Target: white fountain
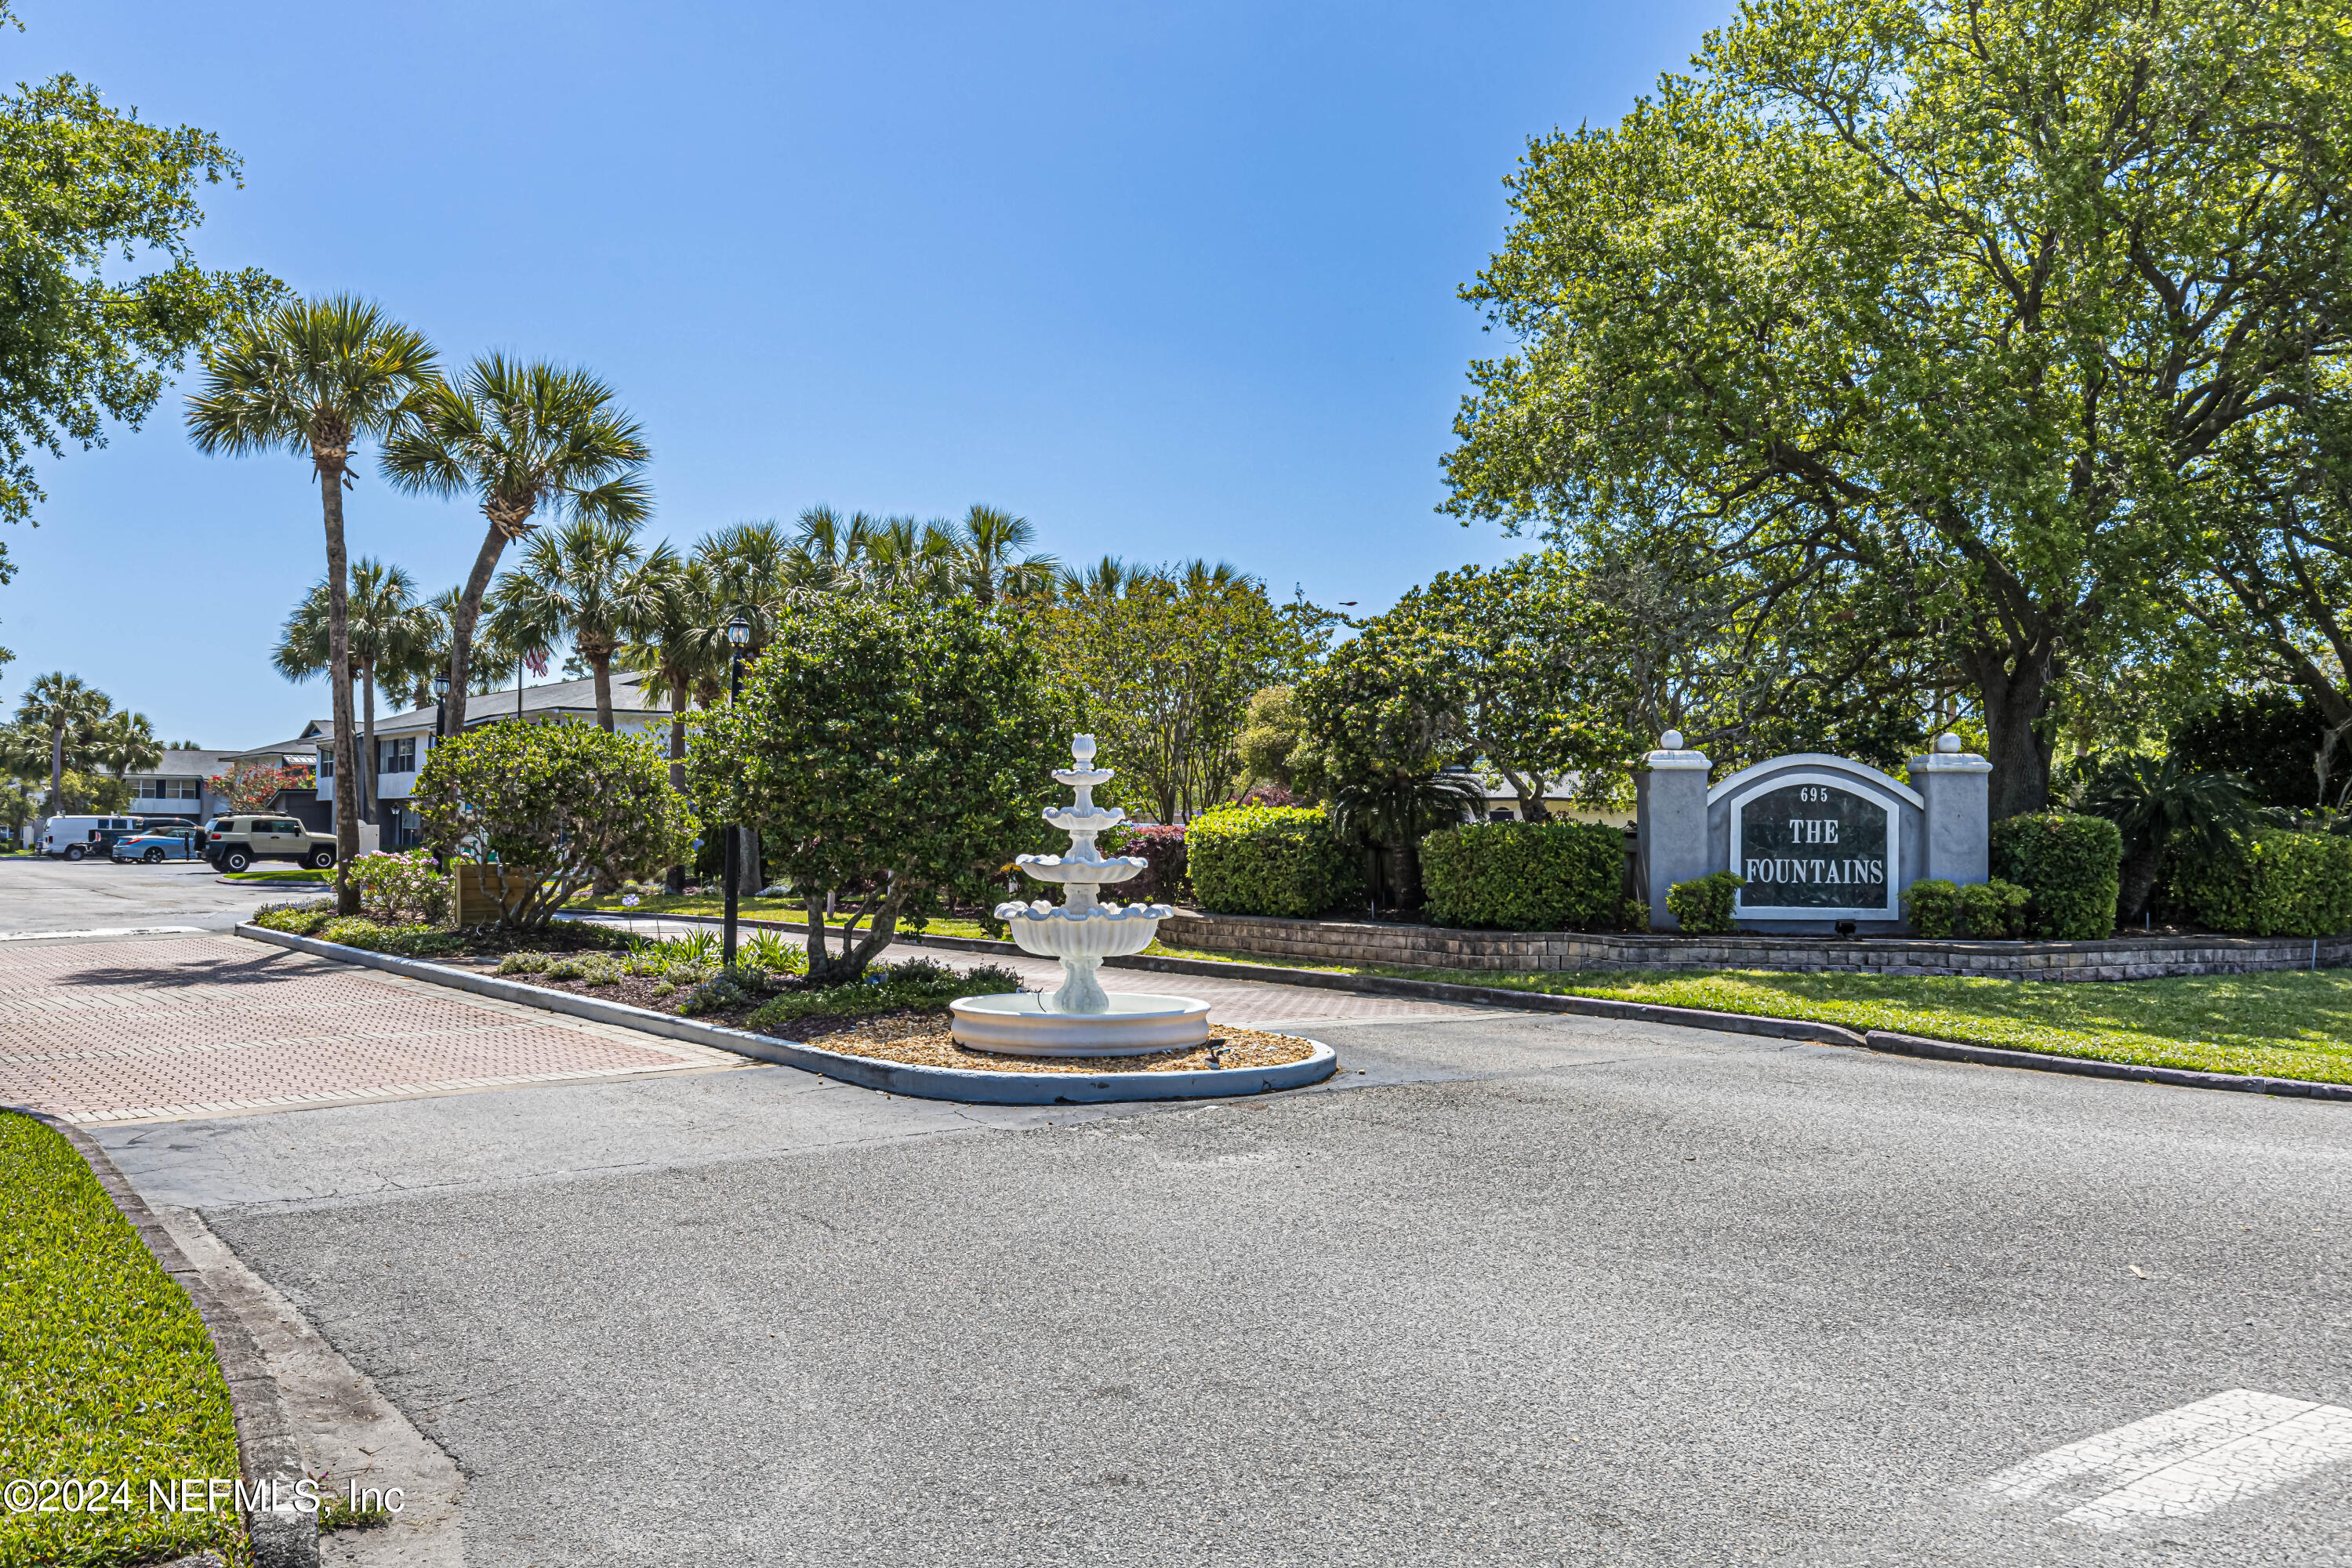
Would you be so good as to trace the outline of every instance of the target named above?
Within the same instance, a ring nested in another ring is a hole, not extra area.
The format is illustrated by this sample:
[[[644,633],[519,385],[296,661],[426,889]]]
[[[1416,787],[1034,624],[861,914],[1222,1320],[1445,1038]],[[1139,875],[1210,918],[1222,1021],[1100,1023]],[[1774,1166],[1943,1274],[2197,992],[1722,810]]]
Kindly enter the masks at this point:
[[[1198,1045],[1208,1037],[1209,1004],[1176,995],[1104,992],[1096,975],[1103,958],[1139,952],[1153,941],[1159,922],[1175,911],[1166,904],[1101,904],[1097,889],[1130,879],[1149,867],[1142,858],[1104,858],[1095,839],[1125,819],[1122,809],[1095,805],[1091,791],[1112,779],[1114,772],[1091,766],[1097,749],[1093,736],[1080,734],[1071,743],[1075,767],[1051,775],[1076,795],[1074,806],[1045,808],[1043,818],[1072,838],[1070,852],[1060,856],[1020,856],[1016,865],[1032,879],[1066,887],[1066,904],[1006,902],[994,910],[1024,952],[1060,959],[1065,977],[1055,991],[967,997],[950,1003],[953,1037],[974,1049],[1031,1056],[1108,1056],[1142,1054]]]

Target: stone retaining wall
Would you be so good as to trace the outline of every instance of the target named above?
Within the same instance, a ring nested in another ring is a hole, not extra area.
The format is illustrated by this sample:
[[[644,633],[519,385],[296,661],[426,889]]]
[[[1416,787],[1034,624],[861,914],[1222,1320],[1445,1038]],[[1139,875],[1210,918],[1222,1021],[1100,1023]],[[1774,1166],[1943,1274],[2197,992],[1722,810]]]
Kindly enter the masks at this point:
[[[1593,969],[1842,971],[1898,974],[1961,974],[2021,979],[2099,981],[2338,966],[2352,963],[2352,935],[2321,938],[2121,936],[2095,942],[1982,942],[1738,933],[1717,937],[1608,933],[1468,931],[1436,927],[1182,912],[1160,923],[1159,940],[1168,947],[1301,959],[1319,963],[1501,972],[1550,972]]]

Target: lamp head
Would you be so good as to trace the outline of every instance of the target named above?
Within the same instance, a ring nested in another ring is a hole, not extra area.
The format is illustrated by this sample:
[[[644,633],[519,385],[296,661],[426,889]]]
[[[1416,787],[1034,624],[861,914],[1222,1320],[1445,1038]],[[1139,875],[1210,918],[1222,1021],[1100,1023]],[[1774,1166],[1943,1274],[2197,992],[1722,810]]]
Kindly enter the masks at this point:
[[[450,688],[450,681],[446,673],[435,675],[431,683],[437,701],[446,699]]]
[[[727,638],[731,648],[739,653],[748,647],[751,635],[751,627],[747,620],[739,616],[730,620],[726,628]]]

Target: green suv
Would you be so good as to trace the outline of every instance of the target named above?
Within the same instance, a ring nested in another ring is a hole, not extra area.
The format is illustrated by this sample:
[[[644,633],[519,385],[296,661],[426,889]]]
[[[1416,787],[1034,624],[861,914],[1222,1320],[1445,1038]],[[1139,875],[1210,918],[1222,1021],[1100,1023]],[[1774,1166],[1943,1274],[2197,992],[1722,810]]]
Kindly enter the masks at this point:
[[[336,842],[333,836],[313,833],[294,818],[271,816],[240,816],[213,819],[207,827],[204,854],[221,871],[233,873],[247,870],[258,859],[289,860],[312,868],[326,869],[336,862]]]

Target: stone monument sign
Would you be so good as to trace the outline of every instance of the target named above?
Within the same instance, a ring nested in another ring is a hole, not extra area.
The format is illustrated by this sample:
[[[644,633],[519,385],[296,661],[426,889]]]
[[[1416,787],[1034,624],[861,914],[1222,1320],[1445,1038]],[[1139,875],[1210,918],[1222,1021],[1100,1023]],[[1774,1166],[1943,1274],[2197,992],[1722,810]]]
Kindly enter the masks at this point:
[[[1637,780],[1641,886],[1648,900],[1654,929],[1675,928],[1664,900],[1672,884],[1727,869],[1743,878],[1733,910],[1741,929],[1794,933],[1831,931],[1846,922],[1861,934],[1893,934],[1903,931],[1902,894],[1910,883],[1927,877],[1979,883],[1989,878],[1988,762],[1961,752],[1956,736],[1940,737],[1935,753],[1911,760],[1908,786],[1867,765],[1832,755],[1798,752],[1758,763],[1708,784],[1709,760],[1669,731]]]

